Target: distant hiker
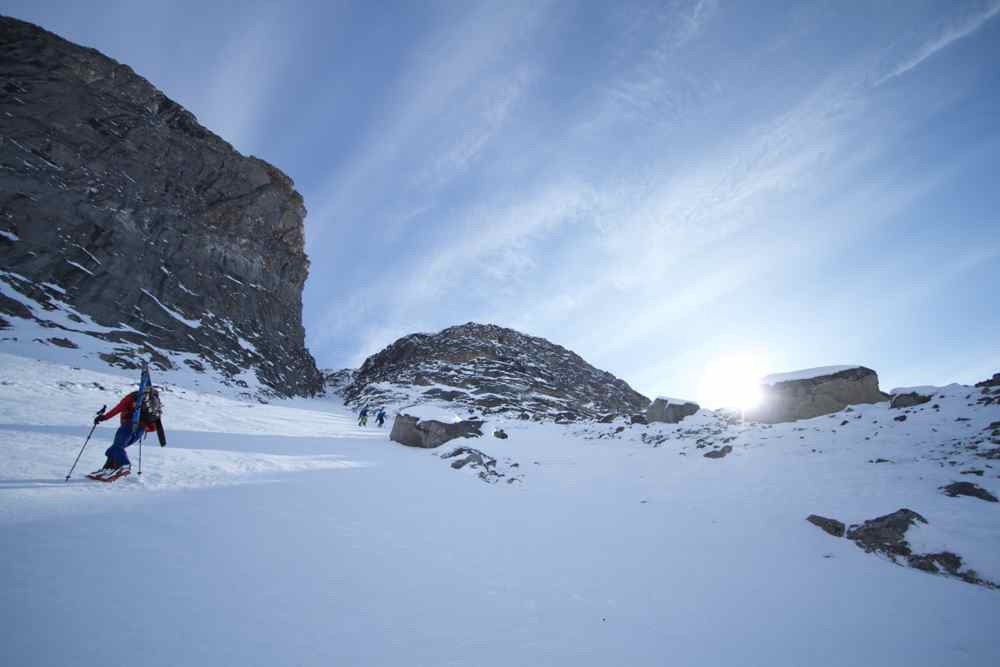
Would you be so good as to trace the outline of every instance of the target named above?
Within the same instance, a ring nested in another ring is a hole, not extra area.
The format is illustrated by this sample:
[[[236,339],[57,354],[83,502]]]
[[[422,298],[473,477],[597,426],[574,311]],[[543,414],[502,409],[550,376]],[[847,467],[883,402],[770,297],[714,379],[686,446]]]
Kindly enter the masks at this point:
[[[147,432],[157,432],[161,448],[166,445],[166,439],[161,420],[162,406],[157,390],[151,386],[147,386],[144,390],[138,425],[133,431],[134,418],[139,391],[128,393],[111,411],[94,417],[94,425],[120,414],[120,425],[114,437],[113,444],[106,451],[106,461],[102,469],[92,474],[94,478],[109,481],[130,473],[130,461],[126,452],[126,448],[138,441]]]
[[[376,415],[376,421],[379,427],[383,427],[386,418],[386,414],[384,408],[380,407]]]
[[[358,426],[366,426],[368,417],[368,410],[367,405],[361,409],[359,415],[359,419]]]

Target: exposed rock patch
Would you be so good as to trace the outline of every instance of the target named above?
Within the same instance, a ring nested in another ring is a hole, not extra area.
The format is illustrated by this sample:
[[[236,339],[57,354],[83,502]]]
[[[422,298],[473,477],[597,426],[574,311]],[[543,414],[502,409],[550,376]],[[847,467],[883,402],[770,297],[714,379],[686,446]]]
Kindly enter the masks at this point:
[[[705,458],[714,459],[718,459],[723,458],[733,451],[732,445],[726,445],[721,448],[708,452],[703,455]]]
[[[962,559],[959,555],[946,551],[924,554],[914,554],[906,537],[907,530],[918,524],[928,524],[927,520],[917,512],[904,508],[890,514],[866,521],[860,525],[852,525],[846,532],[846,537],[868,553],[879,553],[889,558],[893,563],[918,569],[925,572],[958,578],[968,583],[993,588],[999,588],[995,583],[982,579],[973,569],[962,570]],[[844,535],[843,524],[837,520],[810,514],[807,520],[835,537]]]
[[[523,481],[523,476],[513,473],[521,466],[509,459],[505,461],[505,472],[498,469],[499,465],[497,459],[477,449],[466,447],[460,447],[440,456],[444,460],[454,459],[451,463],[451,468],[458,470],[468,467],[477,472],[477,477],[486,483],[495,484],[504,479],[509,483]]]
[[[998,502],[998,498],[985,489],[971,482],[955,482],[941,488],[943,492],[950,497],[967,496],[981,499],[990,502]]]

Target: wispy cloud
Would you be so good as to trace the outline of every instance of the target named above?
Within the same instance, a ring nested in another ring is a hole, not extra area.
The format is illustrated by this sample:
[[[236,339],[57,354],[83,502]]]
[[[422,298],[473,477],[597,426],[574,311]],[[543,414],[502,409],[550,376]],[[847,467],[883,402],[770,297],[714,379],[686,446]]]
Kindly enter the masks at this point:
[[[948,16],[937,26],[933,34],[928,38],[915,50],[906,56],[875,82],[875,86],[881,85],[892,79],[905,74],[950,45],[970,35],[1000,13],[1000,1],[994,0],[981,3],[972,9],[958,16]]]
[[[456,24],[449,23],[426,37],[414,47],[412,59],[393,86],[387,113],[374,123],[361,150],[350,158],[316,193],[312,215],[323,227],[316,240],[351,222],[351,215],[382,194],[373,185],[392,172],[394,180],[408,168],[407,151],[419,146],[425,163],[415,176],[406,180],[424,189],[442,185],[465,171],[503,122],[532,79],[530,72],[522,68],[513,72],[494,69],[496,62],[541,26],[550,2],[538,2],[527,6],[509,6],[487,3],[470,11]],[[454,118],[456,106],[468,112],[457,127],[451,124],[436,145],[426,143],[443,116]],[[402,219],[409,219],[417,206],[396,215]]]
[[[276,5],[249,12],[238,19],[238,26],[221,46],[208,66],[207,76],[202,86],[200,97],[193,98],[189,104],[203,125],[210,128],[242,152],[253,153],[259,146],[260,134],[264,129],[263,116],[272,102],[275,85],[290,63],[294,39],[289,17]]]

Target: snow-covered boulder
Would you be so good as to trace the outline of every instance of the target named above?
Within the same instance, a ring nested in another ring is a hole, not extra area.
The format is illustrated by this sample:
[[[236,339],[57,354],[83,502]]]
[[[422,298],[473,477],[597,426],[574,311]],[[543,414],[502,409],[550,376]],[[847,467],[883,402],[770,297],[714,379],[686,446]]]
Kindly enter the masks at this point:
[[[481,427],[483,422],[476,420],[467,420],[452,422],[445,422],[432,419],[421,420],[417,417],[405,414],[399,414],[395,418],[390,435],[390,439],[398,443],[408,446],[424,448],[435,448],[453,439],[460,437],[466,438],[482,436]]]
[[[762,380],[762,399],[761,405],[748,413],[748,417],[757,421],[772,423],[787,422],[811,418],[840,411],[850,405],[882,402],[889,396],[879,390],[877,373],[871,369],[861,366],[829,366],[767,376]]]
[[[646,419],[648,423],[660,422],[673,424],[678,423],[688,416],[694,415],[701,408],[698,404],[692,401],[685,400],[666,397],[657,397],[646,412]]]

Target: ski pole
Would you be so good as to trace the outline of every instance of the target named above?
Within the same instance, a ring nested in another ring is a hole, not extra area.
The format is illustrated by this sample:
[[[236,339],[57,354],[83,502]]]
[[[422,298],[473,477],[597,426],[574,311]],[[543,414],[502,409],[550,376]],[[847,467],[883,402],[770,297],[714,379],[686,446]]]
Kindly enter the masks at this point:
[[[146,436],[145,428],[139,441],[139,466],[138,475],[141,476],[142,472],[142,445],[144,440]]]
[[[65,477],[65,481],[68,481],[77,464],[95,429],[97,424],[95,421],[75,461],[69,472]],[[95,418],[103,415],[106,409],[106,405],[103,405],[96,415]]]

